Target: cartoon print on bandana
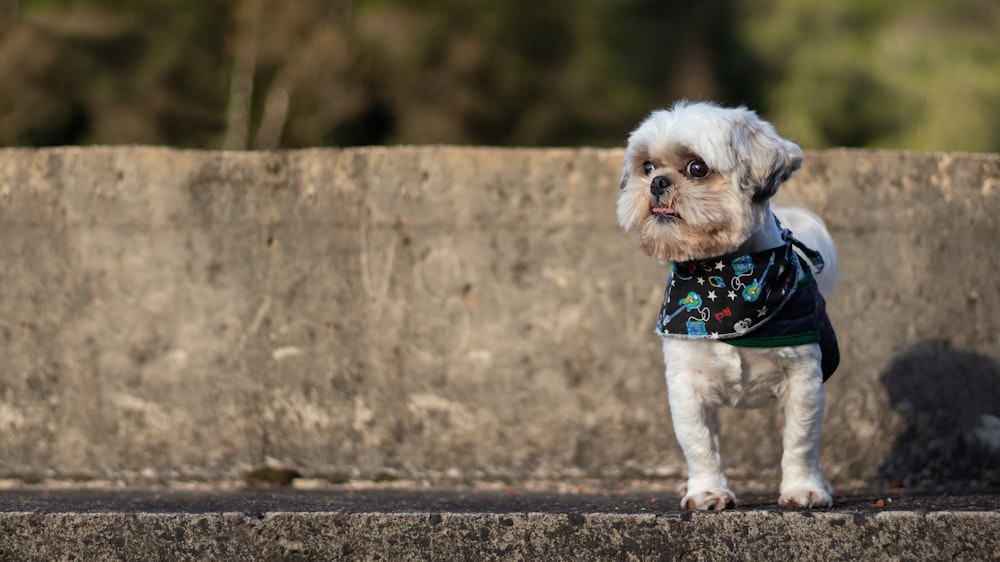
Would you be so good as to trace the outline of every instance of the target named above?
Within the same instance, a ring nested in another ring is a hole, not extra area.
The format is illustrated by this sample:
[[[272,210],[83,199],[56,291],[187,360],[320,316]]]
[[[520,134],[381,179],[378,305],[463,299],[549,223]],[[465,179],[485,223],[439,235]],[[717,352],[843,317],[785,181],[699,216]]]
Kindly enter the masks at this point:
[[[731,262],[735,275],[732,280],[732,289],[739,290],[743,299],[748,302],[755,302],[760,296],[762,289],[762,282],[767,276],[774,263],[775,253],[772,253],[763,273],[756,279],[753,278],[754,269],[753,258],[749,255],[744,255]],[[743,277],[751,276],[749,283],[744,283]]]
[[[802,249],[810,259],[819,266],[822,262],[819,254],[806,248],[787,231],[783,230],[784,245],[760,252],[727,256],[712,259],[673,263],[657,325],[657,333],[662,336],[701,339],[725,339],[746,335],[772,318],[794,294],[801,266],[793,245]],[[673,305],[672,298],[683,295]]]
[[[700,295],[694,291],[690,291],[684,298],[679,301],[679,307],[671,314],[667,318],[667,322],[671,321],[684,311],[690,312],[697,311],[697,316],[689,316],[685,322],[686,330],[689,335],[699,335],[703,336],[707,334],[705,330],[705,322],[708,318],[710,312],[707,307],[702,307],[702,300]],[[663,307],[668,306],[665,301]]]

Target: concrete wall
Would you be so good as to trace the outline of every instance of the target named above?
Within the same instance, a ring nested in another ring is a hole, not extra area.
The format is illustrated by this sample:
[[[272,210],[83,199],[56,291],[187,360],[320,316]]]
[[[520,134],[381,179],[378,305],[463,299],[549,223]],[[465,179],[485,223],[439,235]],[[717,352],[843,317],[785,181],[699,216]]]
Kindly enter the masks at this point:
[[[666,272],[617,227],[614,217],[620,150],[520,150],[438,147],[231,153],[126,147],[0,151],[0,477],[147,480],[228,479],[264,463],[289,465],[317,479],[474,479],[678,477],[683,461],[670,427],[658,340],[652,333]],[[845,280],[829,307],[841,341],[842,367],[830,382],[822,458],[835,484],[883,476],[903,482],[995,478],[1000,438],[1000,299],[998,293],[1000,222],[1000,156],[834,150],[807,153],[805,167],[782,189],[779,200],[806,204],[825,218],[839,244]],[[769,481],[777,475],[780,417],[770,410],[725,415],[724,453],[733,477]]]

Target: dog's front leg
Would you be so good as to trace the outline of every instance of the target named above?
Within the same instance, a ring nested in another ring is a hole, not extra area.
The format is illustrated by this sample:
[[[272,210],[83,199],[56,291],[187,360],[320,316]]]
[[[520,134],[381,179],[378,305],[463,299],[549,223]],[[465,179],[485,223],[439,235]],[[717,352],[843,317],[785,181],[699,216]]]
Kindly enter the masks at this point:
[[[736,499],[724,474],[719,449],[719,438],[718,405],[708,405],[698,392],[693,378],[699,375],[686,372],[673,373],[668,369],[667,376],[670,410],[676,436],[685,456],[688,468],[688,482],[682,490],[683,497],[681,503],[682,509],[721,510],[735,506]]]
[[[785,427],[783,437],[782,475],[779,502],[782,506],[808,508],[833,506],[832,488],[825,478],[820,465],[818,449],[825,402],[822,378],[817,360],[802,365],[791,373],[788,379],[784,401]]]

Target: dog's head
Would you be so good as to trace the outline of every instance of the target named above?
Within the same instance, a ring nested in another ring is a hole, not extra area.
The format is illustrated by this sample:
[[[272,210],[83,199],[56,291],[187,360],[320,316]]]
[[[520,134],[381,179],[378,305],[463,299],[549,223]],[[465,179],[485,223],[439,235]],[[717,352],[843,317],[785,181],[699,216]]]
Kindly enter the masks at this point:
[[[770,215],[768,202],[783,182],[802,165],[802,152],[798,146],[778,136],[774,128],[744,107],[732,109],[705,102],[692,103],[681,101],[668,110],[656,110],[629,135],[617,209],[618,222],[625,230],[637,232],[642,247],[649,255],[664,261],[684,261],[709,258],[733,252],[755,232]]]

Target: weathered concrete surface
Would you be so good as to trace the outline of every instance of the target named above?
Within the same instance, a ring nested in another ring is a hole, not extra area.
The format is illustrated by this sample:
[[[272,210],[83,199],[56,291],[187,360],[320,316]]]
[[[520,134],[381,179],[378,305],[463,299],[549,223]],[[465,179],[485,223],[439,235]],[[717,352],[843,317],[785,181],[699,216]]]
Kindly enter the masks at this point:
[[[659,347],[652,330],[666,273],[614,224],[620,150],[516,150],[426,147],[250,153],[219,153],[126,147],[0,150],[0,477],[29,481],[48,478],[120,479],[126,482],[233,479],[261,463],[288,465],[313,478],[449,480],[680,477],[683,464],[669,423]],[[915,484],[948,480],[995,481],[1000,443],[1000,300],[997,287],[1000,198],[1000,156],[838,150],[807,153],[805,166],[782,191],[781,201],[805,203],[826,218],[840,246],[845,283],[829,304],[842,346],[842,367],[829,383],[822,459],[835,484],[880,476]],[[774,482],[780,453],[779,416],[770,410],[725,416],[724,454],[733,476]]]
[[[559,494],[420,492],[355,492],[120,493],[106,492],[0,492],[0,557],[9,560],[443,560],[1000,560],[1000,514],[976,497],[838,496],[838,509],[803,512],[754,506],[727,513],[680,513],[675,498],[652,494]]]

